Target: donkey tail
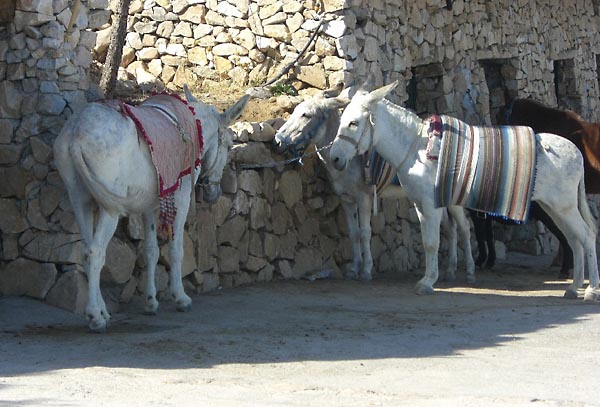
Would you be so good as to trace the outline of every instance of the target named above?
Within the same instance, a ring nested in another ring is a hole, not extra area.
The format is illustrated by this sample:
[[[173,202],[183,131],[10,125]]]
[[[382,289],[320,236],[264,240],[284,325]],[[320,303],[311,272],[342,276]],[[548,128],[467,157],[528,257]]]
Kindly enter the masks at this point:
[[[578,208],[580,213],[587,225],[591,233],[596,237],[597,229],[596,222],[592,214],[587,201],[585,189],[584,177],[582,173],[578,187]]]
[[[69,148],[69,152],[76,170],[81,180],[89,192],[95,199],[99,205],[109,212],[121,214],[126,213],[122,203],[123,197],[116,194],[108,189],[97,177],[92,171],[87,163],[81,146],[75,141]]]

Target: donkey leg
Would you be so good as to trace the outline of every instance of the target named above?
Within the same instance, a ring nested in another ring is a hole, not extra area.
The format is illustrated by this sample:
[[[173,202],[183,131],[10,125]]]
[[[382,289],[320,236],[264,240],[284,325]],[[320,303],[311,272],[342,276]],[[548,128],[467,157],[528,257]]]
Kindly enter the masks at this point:
[[[151,315],[155,315],[157,311],[159,304],[156,298],[155,271],[159,256],[159,251],[156,232],[156,221],[154,211],[143,213],[145,242],[144,243],[144,253],[146,261],[146,268],[145,295],[144,313]]]
[[[493,220],[488,218],[484,220],[485,230],[485,241],[487,246],[488,252],[487,260],[485,267],[491,269],[495,266],[496,256],[495,246],[495,242],[493,230]]]
[[[415,205],[417,213],[421,226],[421,231],[426,263],[425,268],[425,275],[417,284],[415,290],[417,294],[421,295],[428,294],[432,294],[434,290],[433,286],[438,279],[439,274],[438,267],[438,258],[440,225],[442,214],[442,209],[432,207],[428,206],[421,208],[417,205]]]
[[[456,280],[456,272],[458,261],[457,248],[458,244],[456,220],[448,208],[447,213],[443,213],[441,225],[444,231],[445,236],[448,241],[448,260],[445,272],[441,279],[451,282]]]
[[[346,220],[347,225],[352,246],[353,260],[350,273],[346,273],[345,278],[350,278],[352,279],[357,278],[362,263],[360,237],[359,233],[357,204],[354,202],[349,202],[342,200],[342,206]]]
[[[466,279],[468,283],[475,283],[476,279],[475,274],[475,264],[473,259],[471,242],[470,225],[465,213],[464,208],[456,206],[453,206],[448,208],[457,224],[458,230],[460,234],[464,252],[464,259],[466,267]]]
[[[100,210],[97,227],[91,243],[88,248],[86,267],[88,278],[88,303],[86,307],[86,315],[90,330],[96,332],[100,332],[105,330],[109,321],[110,317],[100,291],[100,275],[102,267],[105,263],[106,249],[117,227],[119,216],[111,214],[101,208]]]
[[[487,259],[487,252],[485,236],[485,220],[478,217],[477,213],[472,213],[471,216],[473,222],[475,235],[477,243],[478,251],[478,256],[475,262],[476,266],[480,267],[484,264]]]
[[[540,206],[545,210],[552,219],[558,228],[562,231],[570,246],[573,252],[573,260],[574,264],[573,275],[573,283],[565,290],[564,297],[570,299],[576,299],[578,296],[577,290],[583,285],[584,279],[584,248],[583,244],[587,244],[586,242],[588,230],[587,226],[576,207],[571,207],[565,210],[557,211],[545,205],[540,202]],[[595,247],[593,251],[595,254]]]
[[[366,281],[372,280],[372,272],[373,262],[370,245],[372,235],[371,224],[372,203],[369,195],[365,194],[358,199],[358,217],[360,232],[360,239],[362,259],[362,270],[359,276],[361,280]]]
[[[183,246],[183,238],[184,228],[190,204],[190,193],[191,189],[189,177],[184,177],[181,182],[181,187],[175,192],[175,203],[177,211],[173,227],[174,236],[169,245],[171,266],[169,276],[171,296],[176,305],[176,309],[183,312],[191,310],[192,301],[190,297],[185,293],[182,281],[182,261],[184,253]]]

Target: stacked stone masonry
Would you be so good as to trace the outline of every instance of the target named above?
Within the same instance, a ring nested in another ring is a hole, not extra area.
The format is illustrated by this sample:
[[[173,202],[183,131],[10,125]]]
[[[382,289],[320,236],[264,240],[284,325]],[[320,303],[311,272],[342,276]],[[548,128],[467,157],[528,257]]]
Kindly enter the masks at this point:
[[[362,79],[371,71],[379,84],[400,80],[400,86],[391,98],[420,112],[448,113],[471,123],[495,123],[497,110],[511,96],[530,96],[550,105],[573,108],[587,120],[598,121],[598,17],[593,1],[524,0],[454,1],[449,11],[446,0],[306,0],[230,0],[132,0],[120,79],[135,84],[145,91],[166,88],[177,91],[185,81],[233,83],[237,88],[259,85],[275,75],[303,49],[322,18],[326,20],[314,44],[284,79],[298,89],[321,89]],[[52,161],[52,144],[65,120],[87,102],[92,64],[105,58],[112,6],[107,0],[84,0],[72,30],[65,36],[73,3],[68,0],[10,0],[0,7],[0,173],[1,242],[0,291],[1,295],[28,295],[68,309],[82,311],[86,298],[81,239],[64,189]],[[231,152],[232,164],[223,179],[224,196],[213,206],[198,205],[195,213],[189,215],[185,239],[184,271],[186,288],[195,293],[277,278],[296,278],[324,268],[339,276],[352,255],[338,199],[332,194],[319,163],[308,159],[302,168],[291,165],[259,170],[240,170],[242,163],[264,163],[286,158],[273,155],[268,145],[283,118],[261,123],[236,123],[236,144]],[[375,267],[377,272],[400,272],[424,268],[418,223],[413,207],[405,200],[381,201],[379,214],[372,219]],[[114,306],[138,293],[143,280],[142,230],[140,220],[134,216],[124,219],[110,245],[102,286]],[[541,225],[505,229],[499,239],[537,254],[556,251],[556,241]],[[163,248],[157,275],[159,291],[167,289],[168,251]]]

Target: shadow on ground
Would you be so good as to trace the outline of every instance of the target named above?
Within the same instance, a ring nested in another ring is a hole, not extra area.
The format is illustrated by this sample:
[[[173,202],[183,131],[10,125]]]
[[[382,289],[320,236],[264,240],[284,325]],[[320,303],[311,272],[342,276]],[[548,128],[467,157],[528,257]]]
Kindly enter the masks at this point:
[[[325,280],[309,281],[285,281],[239,288],[196,297],[192,312],[178,314],[171,303],[162,303],[157,316],[143,316],[141,303],[127,304],[120,313],[115,314],[107,334],[88,334],[84,318],[26,298],[0,298],[0,377],[60,369],[81,368],[94,366],[169,369],[209,368],[214,365],[243,363],[247,364],[278,363],[292,361],[317,361],[444,356],[455,356],[468,349],[503,346],[504,342],[518,340],[522,334],[566,324],[574,324],[599,310],[600,305],[562,299],[567,282],[554,280],[556,273],[520,267],[499,266],[495,271],[478,272],[478,284],[471,286],[464,283],[441,283],[433,296],[417,297],[412,290],[419,276],[412,274],[397,276],[380,275],[371,283]]]

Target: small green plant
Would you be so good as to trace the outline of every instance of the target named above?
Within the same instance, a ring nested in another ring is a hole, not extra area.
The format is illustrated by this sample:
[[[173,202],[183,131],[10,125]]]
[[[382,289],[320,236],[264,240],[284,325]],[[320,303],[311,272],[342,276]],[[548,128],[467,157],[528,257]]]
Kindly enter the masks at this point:
[[[286,95],[295,96],[298,94],[296,90],[293,86],[290,85],[285,83],[279,82],[269,88],[273,95],[275,96]]]

